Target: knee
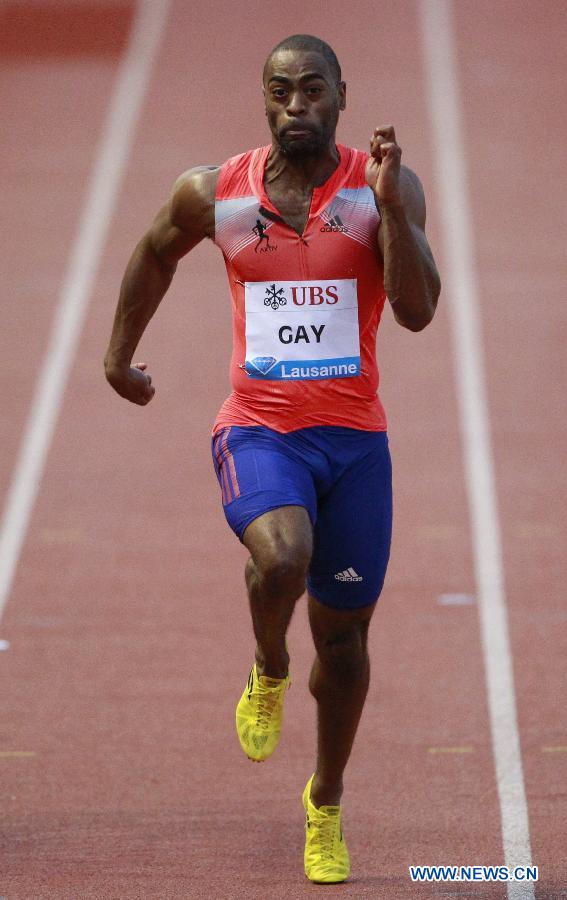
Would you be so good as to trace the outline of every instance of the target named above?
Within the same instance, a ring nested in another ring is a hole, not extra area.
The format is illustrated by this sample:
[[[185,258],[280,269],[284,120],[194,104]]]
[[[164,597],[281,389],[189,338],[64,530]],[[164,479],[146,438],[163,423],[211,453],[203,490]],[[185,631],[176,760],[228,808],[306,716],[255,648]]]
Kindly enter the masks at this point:
[[[331,674],[335,675],[343,682],[351,682],[367,676],[369,671],[369,662],[367,642],[368,628],[368,622],[359,622],[336,630],[325,636],[319,638],[316,642],[317,655],[321,665]]]
[[[256,574],[263,588],[270,594],[293,593],[300,595],[304,591],[307,572],[311,554],[311,548],[303,543],[289,543],[284,540],[279,540],[273,542],[268,550],[258,559],[254,561]]]

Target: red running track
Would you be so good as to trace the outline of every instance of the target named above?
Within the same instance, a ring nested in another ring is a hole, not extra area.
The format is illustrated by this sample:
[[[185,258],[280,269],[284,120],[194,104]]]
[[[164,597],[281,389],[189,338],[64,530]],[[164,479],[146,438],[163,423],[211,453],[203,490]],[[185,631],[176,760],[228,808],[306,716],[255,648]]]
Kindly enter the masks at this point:
[[[306,685],[312,654],[304,603],[298,607],[289,638],[294,674],[281,746],[271,762],[254,767],[243,757],[233,731],[233,714],[254,650],[241,575],[245,556],[224,522],[209,453],[209,427],[226,392],[231,319],[222,261],[212,246],[199,246],[184,263],[142,345],[159,392],[146,410],[125,405],[104,383],[101,366],[118,286],[128,254],[178,174],[192,164],[215,163],[267,139],[260,90],[260,69],[268,49],[289,31],[318,32],[336,48],[349,86],[349,104],[340,127],[341,140],[364,148],[374,125],[393,121],[407,162],[422,178],[429,201],[429,236],[443,272],[443,233],[435,201],[434,163],[416,8],[412,2],[347,8],[335,0],[307,11],[297,0],[236,5],[221,0],[210,10],[177,0],[172,5],[71,376],[0,633],[10,648],[1,652],[0,765],[3,805],[0,833],[0,893],[11,900],[35,898],[295,898],[336,893],[353,898],[506,897],[503,884],[411,885],[408,864],[503,864],[504,860],[476,607],[440,605],[440,595],[475,591],[446,295],[433,325],[419,336],[402,331],[386,314],[378,343],[395,468],[396,518],[392,563],[372,632],[373,681],[346,781],[344,821],[353,863],[352,880],[340,888],[313,887],[304,879],[301,791],[313,768],[315,710]],[[562,66],[567,27],[559,3],[456,4],[456,26],[489,394],[518,715],[534,863],[540,867],[537,900],[567,897],[567,783],[565,553],[564,403],[566,366],[563,347],[565,258],[558,236],[567,193],[561,171],[565,137],[560,112],[566,94]],[[2,144],[4,276],[0,490],[6,496],[116,72],[129,27],[129,4],[69,3],[64,26],[51,31],[53,4],[7,3],[0,13],[5,65]]]

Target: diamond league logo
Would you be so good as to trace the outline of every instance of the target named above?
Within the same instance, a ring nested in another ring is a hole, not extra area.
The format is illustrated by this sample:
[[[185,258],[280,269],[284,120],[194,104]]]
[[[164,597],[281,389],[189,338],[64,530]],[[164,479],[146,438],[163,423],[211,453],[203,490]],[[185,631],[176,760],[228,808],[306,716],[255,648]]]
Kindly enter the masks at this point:
[[[271,286],[266,288],[265,291],[264,306],[270,306],[272,309],[277,310],[282,306],[287,305],[287,300],[285,296],[283,288],[276,288],[276,284],[274,282]]]
[[[276,364],[277,363],[277,359],[273,357],[266,356],[264,357],[256,357],[248,362],[259,372],[263,375],[267,375]]]

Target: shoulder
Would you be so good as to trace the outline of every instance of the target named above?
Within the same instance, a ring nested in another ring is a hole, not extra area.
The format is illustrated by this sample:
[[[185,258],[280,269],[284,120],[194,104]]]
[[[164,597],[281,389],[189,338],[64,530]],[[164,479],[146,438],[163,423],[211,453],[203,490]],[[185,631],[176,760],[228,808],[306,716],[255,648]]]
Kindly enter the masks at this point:
[[[266,146],[253,149],[229,158],[221,168],[217,185],[216,199],[220,201],[249,195],[254,190],[254,186],[259,189],[263,176],[264,166],[270,147]]]
[[[214,214],[214,208],[216,188],[221,169],[217,166],[198,166],[188,170],[178,177],[174,184],[170,198],[170,217],[173,224],[186,231],[195,231]]]
[[[366,186],[365,171],[367,161],[369,157],[368,153],[356,148],[337,143],[337,149],[339,152],[341,160],[341,167],[344,173],[345,183],[347,187],[362,187]]]

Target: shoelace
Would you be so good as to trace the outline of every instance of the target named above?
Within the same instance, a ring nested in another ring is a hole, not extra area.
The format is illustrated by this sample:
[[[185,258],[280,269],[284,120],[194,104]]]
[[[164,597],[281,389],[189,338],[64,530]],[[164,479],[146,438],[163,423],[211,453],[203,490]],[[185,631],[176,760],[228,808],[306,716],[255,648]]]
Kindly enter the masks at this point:
[[[327,817],[311,824],[316,824],[318,831],[318,837],[321,850],[321,858],[328,860],[332,860],[336,826],[336,817]]]
[[[278,698],[277,694],[280,693],[273,690],[265,691],[261,691],[257,699],[258,704],[256,722],[256,726],[264,730],[268,730],[270,724],[271,718],[276,706]]]

